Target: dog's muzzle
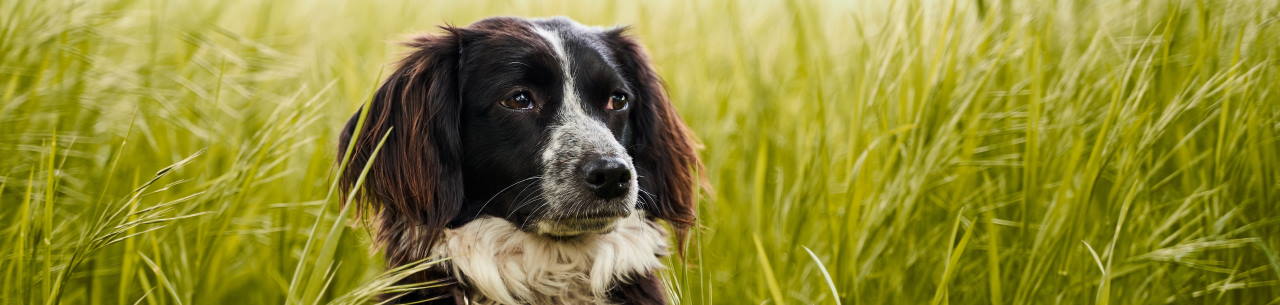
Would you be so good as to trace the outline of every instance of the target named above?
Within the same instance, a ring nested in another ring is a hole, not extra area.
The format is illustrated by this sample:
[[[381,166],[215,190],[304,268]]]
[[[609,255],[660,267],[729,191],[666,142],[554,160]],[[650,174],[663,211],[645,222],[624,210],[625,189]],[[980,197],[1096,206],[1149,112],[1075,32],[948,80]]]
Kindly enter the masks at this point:
[[[536,215],[533,229],[536,233],[556,237],[570,237],[611,231],[620,219],[630,216],[635,210],[639,191],[635,167],[626,151],[603,126],[595,124],[576,124],[557,128],[543,154],[544,174],[542,187],[547,211]]]

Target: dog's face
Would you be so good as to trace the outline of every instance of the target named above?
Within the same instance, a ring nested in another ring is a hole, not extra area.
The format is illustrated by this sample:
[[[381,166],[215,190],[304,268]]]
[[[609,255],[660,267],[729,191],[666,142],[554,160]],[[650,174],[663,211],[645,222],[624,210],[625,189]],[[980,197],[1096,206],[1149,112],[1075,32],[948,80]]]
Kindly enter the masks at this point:
[[[679,239],[694,220],[695,171],[700,169],[691,137],[668,100],[661,83],[640,46],[620,29],[587,28],[564,18],[550,19],[490,18],[465,27],[445,27],[446,34],[421,36],[408,43],[413,50],[380,87],[373,100],[348,122],[339,145],[352,148],[339,185],[346,191],[356,190],[359,202],[378,212],[378,239],[387,245],[391,264],[424,257],[442,230],[483,216],[502,217],[526,231],[561,238],[608,232],[617,220],[642,210],[646,216],[670,221]]]
[[[475,24],[473,28],[497,30],[464,42],[464,63],[458,67],[461,90],[461,134],[464,183],[468,200],[462,214],[484,214],[504,218],[528,231],[556,237],[566,237],[609,231],[617,220],[630,215],[636,208],[639,189],[636,166],[626,147],[631,144],[631,114],[633,103],[654,102],[634,100],[634,92],[608,45],[606,32],[577,25],[563,19],[535,20],[494,19]]]

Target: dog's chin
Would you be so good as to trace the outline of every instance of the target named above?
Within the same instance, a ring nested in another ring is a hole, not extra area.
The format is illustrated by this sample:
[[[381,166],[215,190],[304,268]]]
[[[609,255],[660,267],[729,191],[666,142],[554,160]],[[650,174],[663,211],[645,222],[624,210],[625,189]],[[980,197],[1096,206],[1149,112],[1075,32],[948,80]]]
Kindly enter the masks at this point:
[[[625,208],[607,209],[586,213],[564,213],[571,215],[563,217],[550,217],[535,221],[532,232],[540,235],[560,240],[574,239],[579,237],[612,232],[620,221],[634,213],[633,209]]]
[[[613,231],[619,221],[623,217],[591,217],[589,218],[572,218],[549,220],[545,220],[538,223],[535,229],[538,234],[555,239],[573,239],[584,236],[595,234],[605,234]]]

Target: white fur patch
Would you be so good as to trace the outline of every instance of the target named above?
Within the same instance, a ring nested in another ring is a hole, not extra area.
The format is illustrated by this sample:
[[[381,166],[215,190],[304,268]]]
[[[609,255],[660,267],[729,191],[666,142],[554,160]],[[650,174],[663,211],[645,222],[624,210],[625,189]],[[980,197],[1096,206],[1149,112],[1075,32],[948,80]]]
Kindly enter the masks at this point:
[[[434,248],[433,258],[449,258],[453,273],[474,292],[468,296],[472,304],[606,304],[608,289],[613,285],[661,268],[660,257],[667,255],[666,231],[639,212],[619,221],[613,232],[583,236],[570,240],[558,240],[522,231],[506,220],[494,217],[487,217],[474,220],[461,227],[445,230],[443,241]]]

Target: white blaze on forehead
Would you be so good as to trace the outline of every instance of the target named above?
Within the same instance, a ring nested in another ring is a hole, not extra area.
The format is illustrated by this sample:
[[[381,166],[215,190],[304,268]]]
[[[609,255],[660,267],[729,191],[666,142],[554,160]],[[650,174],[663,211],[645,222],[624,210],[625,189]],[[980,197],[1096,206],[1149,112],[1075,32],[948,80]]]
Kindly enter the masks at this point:
[[[533,31],[547,42],[551,47],[562,71],[563,85],[562,99],[557,119],[554,124],[556,129],[575,128],[581,134],[604,133],[597,135],[608,140],[606,145],[621,150],[616,152],[621,152],[622,147],[616,140],[612,138],[612,134],[604,123],[589,116],[583,109],[583,102],[578,92],[573,73],[571,61],[565,47],[565,42],[559,32],[547,29],[540,26],[534,26]],[[555,132],[552,136],[552,142],[557,141],[556,137],[564,132]],[[580,139],[588,141],[600,141],[600,139]]]
[[[560,114],[562,120],[567,119],[577,120],[581,119],[594,121],[583,111],[581,98],[578,94],[572,71],[570,59],[564,45],[564,41],[557,32],[543,28],[539,26],[534,26],[534,32],[548,42],[555,54],[556,59],[563,73],[563,97]]]

